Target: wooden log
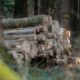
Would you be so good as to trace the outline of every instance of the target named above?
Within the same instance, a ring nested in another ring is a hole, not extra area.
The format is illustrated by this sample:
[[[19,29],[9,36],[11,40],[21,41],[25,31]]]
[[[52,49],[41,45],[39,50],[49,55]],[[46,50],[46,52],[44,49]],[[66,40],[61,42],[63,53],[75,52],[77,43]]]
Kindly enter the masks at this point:
[[[47,50],[45,51],[37,53],[40,54],[47,54],[45,55],[49,56],[53,57],[54,55],[54,54],[53,50]]]
[[[38,35],[37,36],[37,41],[45,41],[46,40],[46,36],[42,34]]]
[[[23,60],[24,59],[24,55],[20,53],[17,53],[18,56],[20,60]]]
[[[45,41],[45,46],[46,50],[48,50],[52,48],[54,44],[53,45],[53,40],[55,39],[49,39]]]
[[[9,55],[13,57],[13,59],[18,59],[18,53],[17,55],[16,51],[8,51]]]
[[[37,35],[36,34],[32,34],[24,35],[20,34],[22,35],[4,35],[5,39],[16,39],[25,38],[30,41],[34,41],[37,40]]]
[[[52,58],[54,55],[54,54],[53,50],[51,50],[50,49],[49,54]]]
[[[62,53],[64,53],[61,55],[66,54],[67,56],[69,57],[67,58],[72,57],[72,52],[70,50],[64,49]]]
[[[25,60],[28,61],[29,61],[29,57],[28,54],[24,54]]]
[[[23,28],[25,29],[21,28],[17,28],[19,29],[5,29],[4,31],[4,35],[10,35],[15,34],[13,35],[18,34],[16,35],[21,34],[35,34],[36,33],[36,29],[31,29]]]
[[[31,48],[29,55],[29,57],[34,58],[35,54],[36,56],[38,52],[38,48],[36,44],[37,43],[30,42],[30,50]]]
[[[71,35],[70,31],[65,31],[65,34],[69,39]]]
[[[69,64],[78,64],[80,62],[80,58],[78,57],[70,57],[69,60]]]
[[[51,32],[52,33],[47,33],[47,38],[50,39],[54,38],[54,34]]]
[[[42,31],[43,30],[43,26],[37,26],[33,27],[28,27],[28,29],[32,29],[36,30],[36,33],[38,33]]]
[[[48,27],[47,26],[43,26],[43,30],[46,34],[48,31]]]
[[[35,56],[33,57],[35,58],[42,58],[47,57],[47,54],[39,54]]]
[[[38,45],[38,53],[45,51],[45,45],[41,44],[42,45]]]
[[[30,45],[28,41],[29,40],[24,39],[22,40],[5,40],[5,45],[8,50],[19,50],[17,51],[21,50],[25,52],[25,53],[29,53],[30,51]]]
[[[58,34],[60,29],[59,24],[57,20],[53,20],[52,25],[52,32],[56,32]]]
[[[53,59],[53,63],[54,62],[59,65],[65,65],[65,59]]]
[[[55,48],[56,50],[56,59],[60,59],[60,54],[61,52],[60,47]]]
[[[3,25],[4,29],[10,28],[8,29],[14,28],[18,28],[16,27],[20,28],[19,27],[21,28],[29,26],[34,26],[32,25],[37,24],[42,23],[42,22],[44,15],[39,15],[30,17],[23,18],[19,18],[8,20],[3,20]]]
[[[43,18],[43,24],[44,26],[48,26],[52,24],[52,18],[49,14],[48,17],[46,14]]]

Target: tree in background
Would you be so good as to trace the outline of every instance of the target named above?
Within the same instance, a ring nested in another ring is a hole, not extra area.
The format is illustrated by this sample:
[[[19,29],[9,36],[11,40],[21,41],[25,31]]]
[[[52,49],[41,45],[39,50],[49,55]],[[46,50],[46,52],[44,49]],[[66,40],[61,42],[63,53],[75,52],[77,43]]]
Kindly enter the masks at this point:
[[[3,31],[2,23],[2,19],[1,6],[1,0],[0,1],[0,48],[5,48],[4,42]]]
[[[39,13],[42,14],[48,14],[49,4],[49,0],[40,0],[40,9]]]
[[[16,18],[27,17],[28,15],[28,11],[27,0],[15,0],[15,4],[14,13],[14,18]]]
[[[79,17],[80,13],[80,0],[70,0],[70,26],[72,31],[80,31],[80,15]],[[78,32],[77,35],[78,37]],[[79,1],[79,2],[78,3],[78,1]]]
[[[38,0],[33,0],[34,4],[34,15],[38,15]]]

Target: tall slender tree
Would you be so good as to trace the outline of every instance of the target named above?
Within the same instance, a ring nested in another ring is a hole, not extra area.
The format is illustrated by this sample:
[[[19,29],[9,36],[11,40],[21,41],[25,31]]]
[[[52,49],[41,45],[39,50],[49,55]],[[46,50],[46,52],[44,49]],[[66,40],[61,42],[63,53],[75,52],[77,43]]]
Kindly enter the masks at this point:
[[[3,32],[2,19],[1,6],[1,0],[0,1],[0,48],[5,48],[4,41]]]
[[[38,0],[33,0],[34,4],[34,15],[38,15]]]
[[[40,9],[39,13],[42,14],[48,14],[49,6],[49,0],[40,0]]]
[[[27,4],[27,0],[15,0],[14,15],[14,19],[15,18],[27,17],[28,15],[28,9]]]

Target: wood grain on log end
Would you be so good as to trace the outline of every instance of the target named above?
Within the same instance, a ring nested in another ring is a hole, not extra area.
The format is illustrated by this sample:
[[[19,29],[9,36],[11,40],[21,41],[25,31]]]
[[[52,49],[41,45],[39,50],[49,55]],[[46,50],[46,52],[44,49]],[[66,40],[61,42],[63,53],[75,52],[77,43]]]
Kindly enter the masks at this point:
[[[24,52],[25,50],[25,53],[29,53],[30,51],[30,45],[28,40],[24,39],[22,42],[21,47]]]
[[[42,45],[38,45],[38,53],[41,52],[45,51],[45,45],[41,44]]]
[[[39,35],[37,35],[37,41],[45,41],[46,40],[46,36],[41,34]]]

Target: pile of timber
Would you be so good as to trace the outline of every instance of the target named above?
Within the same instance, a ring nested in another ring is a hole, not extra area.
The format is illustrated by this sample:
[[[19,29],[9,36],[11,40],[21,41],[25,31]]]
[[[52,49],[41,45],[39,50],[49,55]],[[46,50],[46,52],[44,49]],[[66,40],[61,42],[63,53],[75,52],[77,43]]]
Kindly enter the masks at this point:
[[[5,41],[5,45],[7,48],[9,53],[13,58],[17,60],[19,59],[21,63],[24,63],[24,59],[25,60],[27,61],[30,57],[31,59],[42,58],[52,58],[52,61],[57,63],[58,64],[62,63],[67,64],[70,59],[70,63],[71,61],[72,55],[71,48],[70,39],[69,41],[70,37],[70,31],[66,30],[66,28],[64,26],[60,27],[58,21],[54,20],[51,19],[53,18],[49,15],[37,15],[39,16],[35,16],[26,18],[15,19],[4,21],[3,20],[4,32]]]

